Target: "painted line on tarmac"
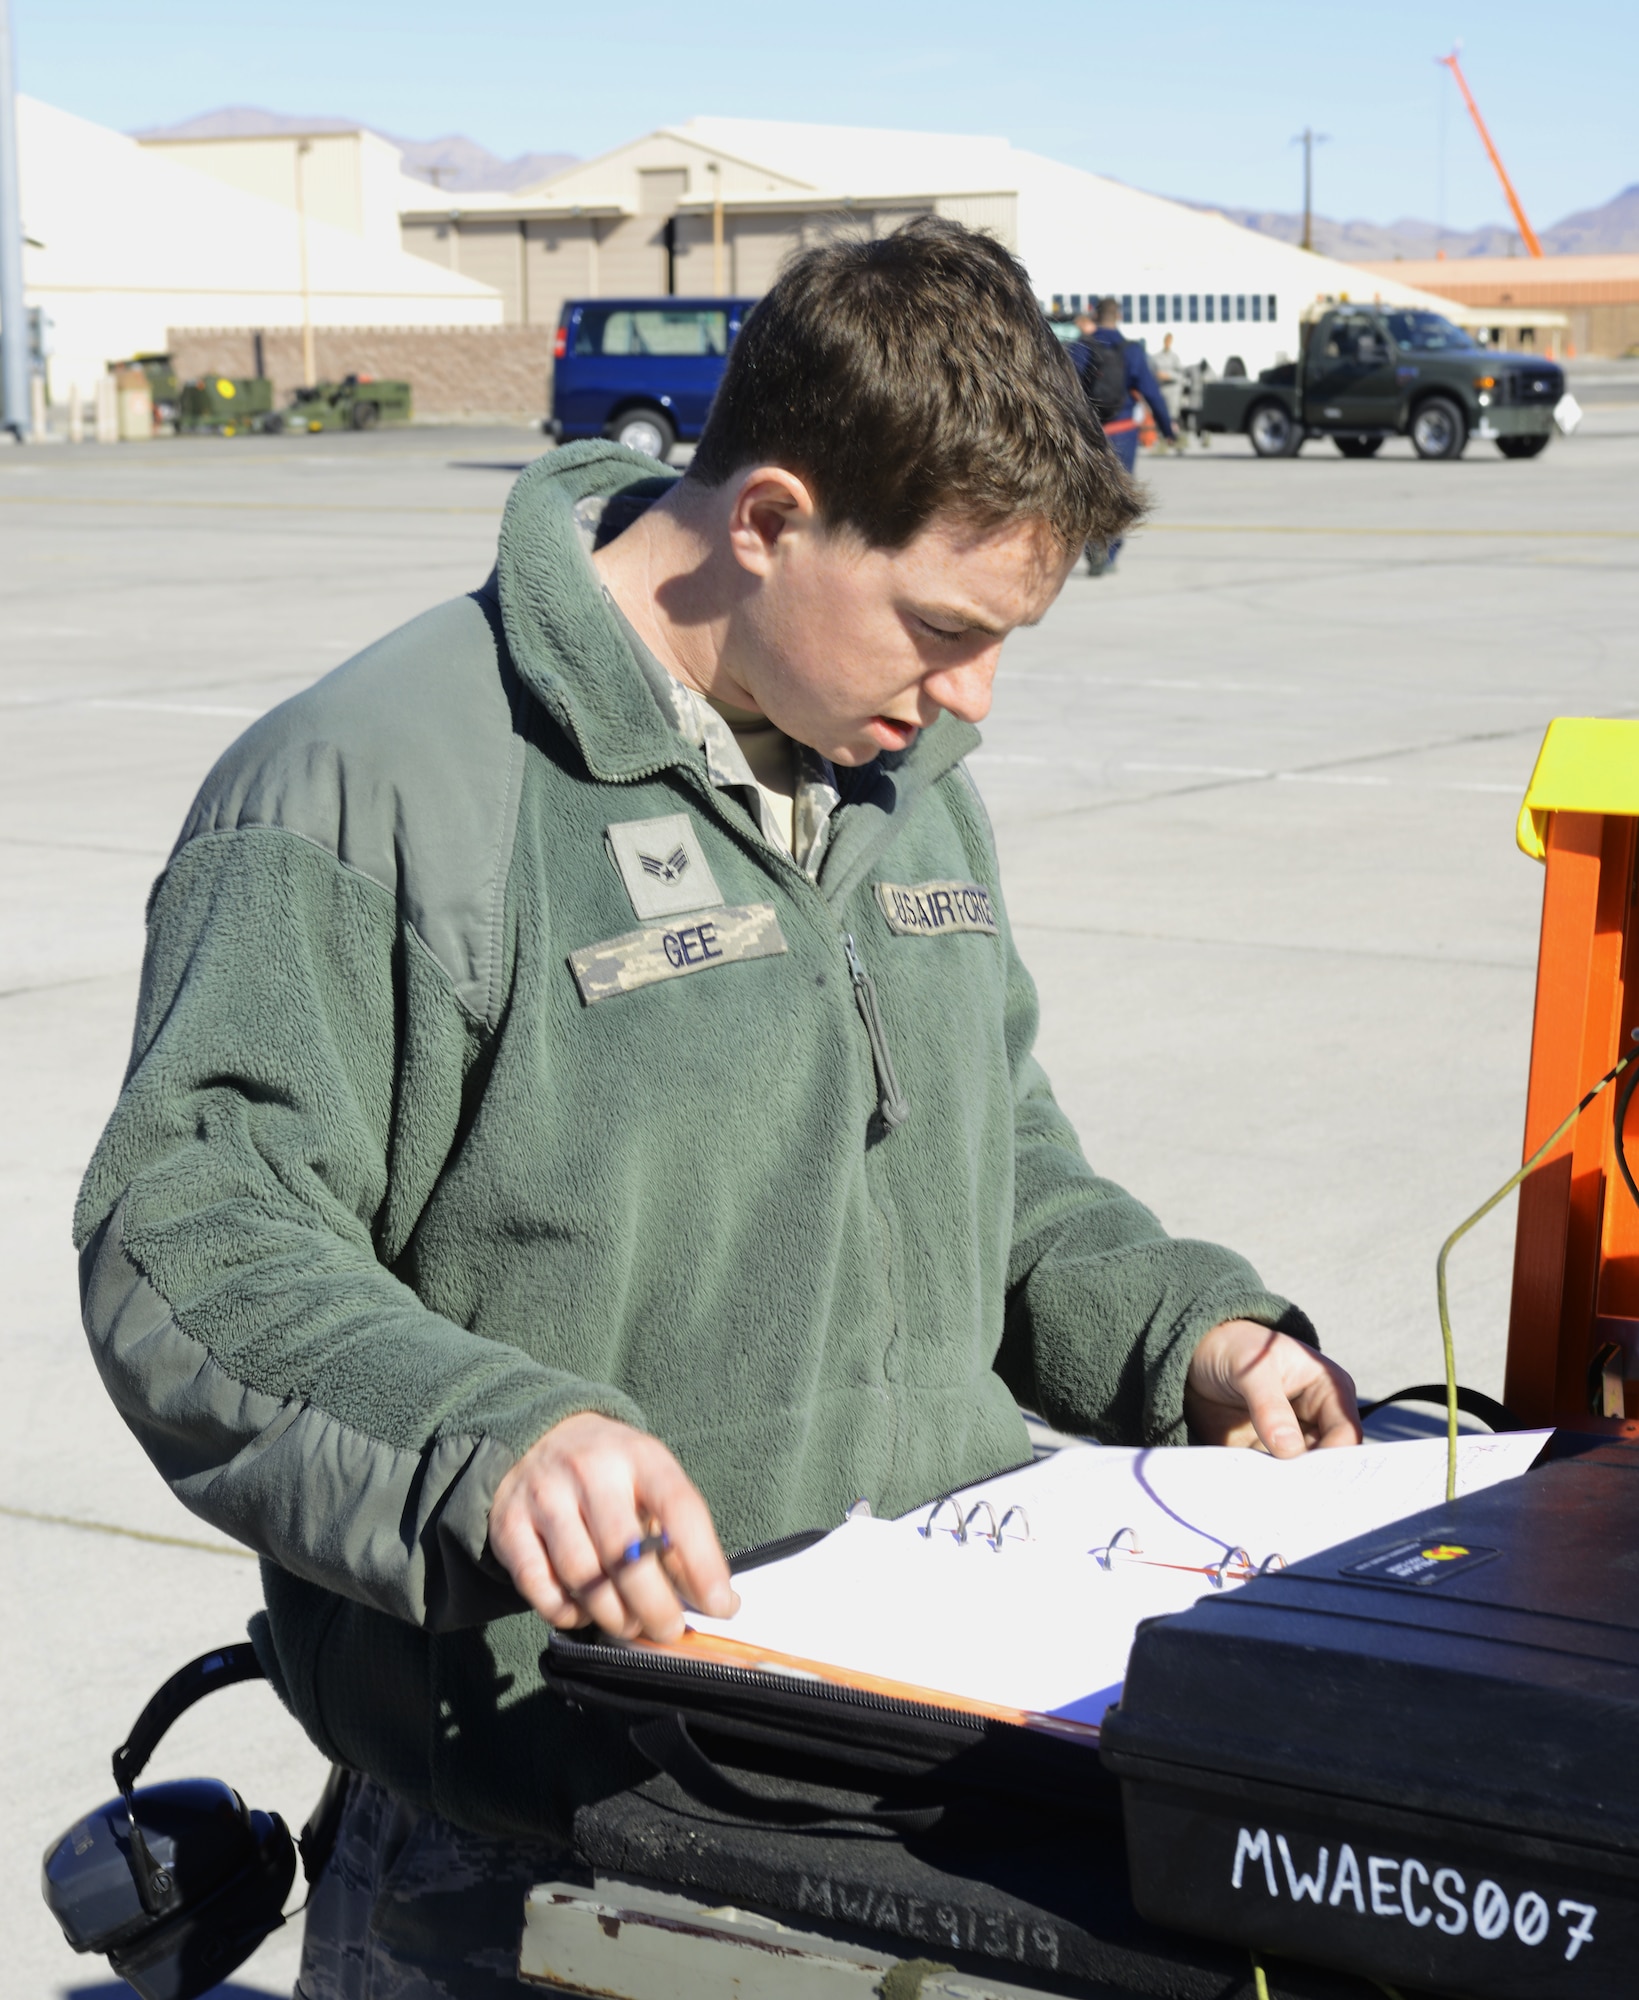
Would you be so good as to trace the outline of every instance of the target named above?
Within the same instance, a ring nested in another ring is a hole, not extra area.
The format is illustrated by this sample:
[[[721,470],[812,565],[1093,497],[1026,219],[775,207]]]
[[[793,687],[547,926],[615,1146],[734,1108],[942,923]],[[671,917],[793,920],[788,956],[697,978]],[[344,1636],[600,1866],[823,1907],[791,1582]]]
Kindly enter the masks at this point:
[[[44,495],[32,492],[20,495],[0,494],[0,505],[121,508],[147,511],[158,508],[214,512],[233,511],[275,511],[302,514],[343,514],[429,516],[474,516],[498,520],[504,511],[504,505],[476,506],[360,502],[351,503],[263,500]]]
[[[1533,959],[1494,960],[1453,953],[1384,948],[1345,942],[1316,942],[1286,939],[1216,937],[1132,927],[1040,920],[1014,912],[1010,920],[1016,932],[1036,932],[1051,936],[1096,937],[1221,950],[1233,953],[1283,953],[1310,956],[1355,958],[1444,967],[1457,966],[1531,976],[1534,970]]]
[[[978,751],[966,761],[979,765],[1017,765],[1037,768],[1108,771],[1214,778],[1250,782],[1285,782],[1377,788],[1403,788],[1424,791],[1449,791],[1521,795],[1518,783],[1413,779],[1376,774],[1234,766],[1223,764],[1131,760],[1112,764],[1102,760],[1057,758],[1041,754]]]
[[[102,698],[76,698],[63,705],[83,709],[238,718],[258,718],[266,713],[267,709],[236,705],[188,703]]]
[[[1240,535],[1244,534],[1409,539],[1455,538],[1459,539],[1562,540],[1639,540],[1639,529],[1517,528],[1440,526],[1366,526],[1312,523],[1204,523],[1150,520],[1140,532]]]
[[[0,1504],[0,1516],[40,1524],[61,1526],[164,1546],[182,1548],[213,1555],[257,1561],[254,1552],[229,1543],[219,1543],[143,1530],[84,1518],[59,1515]]]

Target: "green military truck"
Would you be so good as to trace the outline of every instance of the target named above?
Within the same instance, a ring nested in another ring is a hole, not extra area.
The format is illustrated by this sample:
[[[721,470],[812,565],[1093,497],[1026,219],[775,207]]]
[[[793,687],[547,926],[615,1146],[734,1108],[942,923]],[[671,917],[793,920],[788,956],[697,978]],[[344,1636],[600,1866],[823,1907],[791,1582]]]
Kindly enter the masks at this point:
[[[178,433],[208,433],[229,437],[260,428],[273,409],[273,384],[267,377],[229,378],[222,376],[204,376],[186,383],[180,390],[176,426]]]
[[[142,353],[131,357],[131,364],[141,369],[147,379],[156,425],[177,425],[179,414],[180,386],[170,353]],[[111,368],[124,364],[110,363]]]
[[[1204,385],[1199,420],[1201,431],[1248,435],[1256,454],[1268,458],[1296,456],[1307,438],[1329,437],[1345,457],[1370,458],[1388,436],[1407,435],[1421,458],[1456,460],[1472,437],[1492,441],[1506,458],[1532,458],[1547,446],[1566,384],[1557,364],[1526,354],[1489,350],[1440,314],[1426,309],[1341,303],[1315,309],[1305,320],[1298,360],[1264,370],[1255,378],[1212,379]]]
[[[407,422],[411,415],[411,388],[407,382],[352,374],[340,380],[297,389],[292,403],[268,419],[264,427],[270,431],[300,434],[346,429],[367,430],[382,422]]]

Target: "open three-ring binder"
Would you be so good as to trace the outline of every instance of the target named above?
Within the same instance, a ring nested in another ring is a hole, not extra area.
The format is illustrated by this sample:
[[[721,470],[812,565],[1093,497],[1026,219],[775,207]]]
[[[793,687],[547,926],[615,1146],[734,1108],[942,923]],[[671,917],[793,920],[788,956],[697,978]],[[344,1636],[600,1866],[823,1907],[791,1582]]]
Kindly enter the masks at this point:
[[[1137,1625],[1438,1503],[1444,1495],[1445,1442],[1434,1439],[1311,1453],[1293,1462],[1222,1448],[1142,1450],[1076,1445],[890,1520],[857,1507],[841,1525],[791,1552],[735,1566],[741,1608],[733,1619],[712,1620],[691,1612],[684,1638],[659,1653],[813,1681],[1073,1735],[1094,1729],[1119,1694]],[[1459,1493],[1470,1493],[1527,1471],[1548,1432],[1467,1437],[1459,1443]]]

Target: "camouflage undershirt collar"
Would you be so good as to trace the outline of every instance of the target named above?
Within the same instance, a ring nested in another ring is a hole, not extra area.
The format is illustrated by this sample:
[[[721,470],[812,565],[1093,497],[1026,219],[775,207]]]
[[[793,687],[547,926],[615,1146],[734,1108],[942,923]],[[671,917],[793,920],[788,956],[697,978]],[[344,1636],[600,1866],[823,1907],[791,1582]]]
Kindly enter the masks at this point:
[[[789,850],[732,729],[705,699],[671,675],[644,643],[606,588],[603,596],[620,625],[637,666],[663,715],[683,740],[703,753],[710,782],[717,788],[741,793],[764,838],[781,853]],[[793,741],[795,764],[793,857],[808,876],[816,881],[830,834],[832,816],[841,800],[833,764],[807,747]],[[611,504],[605,496],[589,496],[576,503],[573,516],[588,554],[613,536],[602,531],[608,526],[618,534],[642,508],[615,524],[609,517]]]

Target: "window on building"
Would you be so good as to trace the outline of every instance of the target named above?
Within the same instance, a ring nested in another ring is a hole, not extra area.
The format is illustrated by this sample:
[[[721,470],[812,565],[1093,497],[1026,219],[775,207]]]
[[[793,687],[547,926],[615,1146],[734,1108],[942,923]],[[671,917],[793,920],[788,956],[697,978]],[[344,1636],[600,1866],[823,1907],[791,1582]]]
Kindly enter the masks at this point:
[[[1165,324],[1167,320],[1167,300],[1166,295],[1156,295],[1155,302],[1155,315],[1157,323]]]
[[[1267,302],[1266,319],[1271,322],[1277,320],[1277,295],[1268,295]]]
[[[1183,317],[1183,300],[1181,295],[1172,295],[1172,318],[1175,323],[1181,322]]]
[[[1226,324],[1231,320],[1231,299],[1229,295],[1220,295],[1220,320]]]
[[[1204,297],[1205,312],[1204,316],[1207,323],[1213,323],[1215,318],[1215,307],[1216,303],[1215,296],[1209,294]]]
[[[1188,318],[1191,323],[1197,323],[1200,316],[1200,295],[1188,295]]]
[[[1237,295],[1235,299],[1235,317],[1238,322],[1247,319],[1247,300],[1245,295]]]
[[[1051,298],[1051,311],[1057,315],[1062,315],[1065,309],[1065,300],[1063,294],[1054,294]]]
[[[725,310],[638,310],[589,306],[582,309],[576,331],[574,352],[578,356],[602,355],[611,356],[658,355],[688,357],[723,356],[727,351],[727,315]]]
[[[1123,322],[1129,324],[1133,322],[1133,295],[1121,295],[1121,317]]]
[[[1251,317],[1254,322],[1261,322],[1262,295],[1251,295]]]
[[[1149,324],[1151,316],[1150,310],[1151,302],[1150,295],[1145,294],[1139,296],[1139,323]]]
[[[1083,294],[1078,293],[1071,293],[1069,297],[1069,306],[1072,313],[1077,313],[1081,310]]]

